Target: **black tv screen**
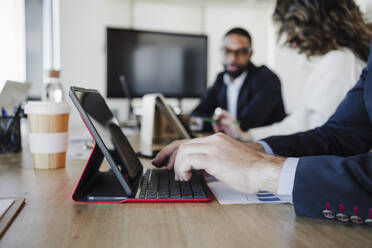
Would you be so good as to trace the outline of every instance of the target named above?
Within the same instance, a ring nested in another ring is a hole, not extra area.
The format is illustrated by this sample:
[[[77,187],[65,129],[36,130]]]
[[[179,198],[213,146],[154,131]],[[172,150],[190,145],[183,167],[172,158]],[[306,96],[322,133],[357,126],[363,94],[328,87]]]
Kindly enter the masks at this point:
[[[124,76],[130,92],[130,97],[141,97],[145,94],[152,93],[162,93],[165,97],[184,98],[189,98],[200,97],[204,92],[206,88],[207,74],[207,36],[203,35],[192,35],[169,33],[154,32],[134,30],[107,28],[107,97],[112,98],[121,98],[126,96],[123,90],[122,84],[119,80],[120,76]]]

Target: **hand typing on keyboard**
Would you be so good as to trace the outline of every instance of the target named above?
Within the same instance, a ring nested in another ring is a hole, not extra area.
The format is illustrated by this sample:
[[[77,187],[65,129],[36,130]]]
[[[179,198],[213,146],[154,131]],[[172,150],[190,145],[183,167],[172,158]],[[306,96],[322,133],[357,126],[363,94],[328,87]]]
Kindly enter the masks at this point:
[[[157,167],[161,167],[165,166],[169,169],[173,169],[175,160],[179,146],[184,143],[189,141],[191,140],[185,139],[183,140],[177,140],[168,145],[161,150],[152,161],[153,165]]]
[[[204,170],[222,182],[239,191],[247,193],[255,193],[261,190],[266,190],[272,192],[276,192],[281,169],[286,158],[269,155],[256,151],[226,135],[219,133],[207,137],[173,142],[162,150],[153,161],[154,165],[159,166],[164,165],[171,169],[174,165],[175,177],[176,180],[185,181],[191,180],[191,169]]]

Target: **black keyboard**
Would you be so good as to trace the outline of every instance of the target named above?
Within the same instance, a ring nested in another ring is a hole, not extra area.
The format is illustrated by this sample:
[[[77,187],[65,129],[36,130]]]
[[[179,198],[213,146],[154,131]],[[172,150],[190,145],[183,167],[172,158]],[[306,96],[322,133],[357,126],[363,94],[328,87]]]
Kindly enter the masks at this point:
[[[146,171],[146,172],[140,186],[140,191],[139,198],[142,199],[197,199],[210,198],[211,195],[206,187],[205,181],[200,171],[192,171],[192,178],[188,181],[174,181],[174,171],[165,169],[150,169]]]

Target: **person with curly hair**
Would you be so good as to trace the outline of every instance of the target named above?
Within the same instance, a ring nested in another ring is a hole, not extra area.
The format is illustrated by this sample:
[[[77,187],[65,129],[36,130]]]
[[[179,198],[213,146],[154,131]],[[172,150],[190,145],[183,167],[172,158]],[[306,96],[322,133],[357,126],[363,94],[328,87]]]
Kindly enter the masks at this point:
[[[278,0],[273,17],[274,21],[279,25],[279,38],[285,36],[285,44],[301,53],[306,54],[307,60],[304,66],[308,73],[304,81],[303,96],[294,111],[281,121],[267,126],[254,128],[244,131],[237,125],[234,117],[226,111],[220,111],[214,116],[217,121],[213,124],[215,132],[223,132],[237,139],[244,141],[255,141],[274,135],[285,135],[308,130],[324,124],[333,113],[349,89],[353,87],[367,61],[369,49],[369,40],[372,33],[363,20],[362,14],[353,0]]]

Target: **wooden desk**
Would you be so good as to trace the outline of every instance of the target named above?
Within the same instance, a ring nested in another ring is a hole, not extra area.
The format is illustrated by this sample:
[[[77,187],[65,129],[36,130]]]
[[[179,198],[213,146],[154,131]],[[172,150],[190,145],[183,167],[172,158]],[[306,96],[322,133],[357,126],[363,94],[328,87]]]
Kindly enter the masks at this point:
[[[26,198],[26,204],[0,241],[0,247],[187,247],[331,247],[371,247],[372,241],[372,228],[364,226],[345,226],[337,222],[303,217],[295,217],[293,205],[219,205],[217,201],[209,203],[139,203],[91,205],[74,203],[71,198],[73,191],[86,162],[80,160],[68,161],[67,168],[48,171],[37,171],[32,168],[32,161],[28,152],[10,156],[0,156],[0,196],[22,196]],[[142,163],[149,165],[149,160]]]

